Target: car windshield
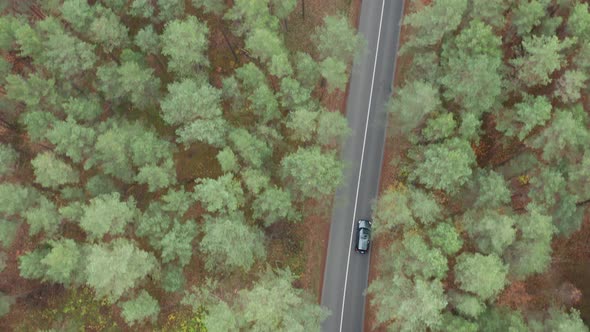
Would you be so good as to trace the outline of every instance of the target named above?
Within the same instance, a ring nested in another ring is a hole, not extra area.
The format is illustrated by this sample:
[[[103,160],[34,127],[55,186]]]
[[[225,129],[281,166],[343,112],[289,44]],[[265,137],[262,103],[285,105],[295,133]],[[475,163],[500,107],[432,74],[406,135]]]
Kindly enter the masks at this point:
[[[361,229],[360,234],[360,238],[363,239],[368,239],[369,235],[368,230],[364,229]]]

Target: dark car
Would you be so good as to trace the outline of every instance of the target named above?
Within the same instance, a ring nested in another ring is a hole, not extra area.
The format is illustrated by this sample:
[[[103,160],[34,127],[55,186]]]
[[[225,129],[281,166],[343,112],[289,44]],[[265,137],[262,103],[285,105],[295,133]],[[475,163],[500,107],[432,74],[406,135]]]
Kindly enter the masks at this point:
[[[371,225],[372,225],[371,221],[362,219],[357,221],[357,233],[355,251],[356,251],[362,254],[366,253],[369,249],[370,245]]]

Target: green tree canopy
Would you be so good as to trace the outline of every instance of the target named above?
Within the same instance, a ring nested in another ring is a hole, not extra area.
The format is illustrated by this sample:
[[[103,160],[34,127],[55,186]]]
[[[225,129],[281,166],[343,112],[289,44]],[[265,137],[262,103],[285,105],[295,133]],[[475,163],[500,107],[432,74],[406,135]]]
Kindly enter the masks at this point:
[[[541,24],[542,20],[546,15],[546,9],[550,2],[546,0],[533,0],[531,1],[525,1],[520,3],[513,11],[514,18],[512,21],[513,25],[517,28],[517,33],[521,36],[525,37],[530,36],[533,28]]]
[[[530,87],[538,85],[546,85],[551,82],[550,75],[555,71],[560,69],[565,59],[562,52],[573,44],[570,39],[560,40],[555,36],[534,36],[523,41],[523,47],[525,51],[524,55],[511,61],[517,69],[517,75],[520,80],[525,86]]]
[[[387,232],[401,226],[404,227],[411,228],[416,225],[416,221],[413,216],[410,206],[408,190],[412,189],[401,188],[397,190],[391,189],[386,190],[380,195],[375,208],[373,217],[376,225],[375,230],[376,234]]]
[[[555,96],[559,98],[564,104],[571,104],[575,103],[579,101],[581,97],[581,92],[586,86],[586,82],[588,79],[588,74],[581,70],[567,70],[563,75],[557,82],[558,86],[555,92]]]
[[[234,172],[238,170],[239,166],[237,158],[235,154],[231,148],[226,147],[217,153],[216,157],[221,167],[221,168],[224,173]]]
[[[493,58],[488,56],[479,55],[470,57],[452,57],[447,60],[445,74],[441,79],[441,83],[446,89],[444,97],[457,103],[464,109],[475,112],[479,114],[492,109],[496,106],[501,93],[502,79],[500,72],[501,62],[499,58]]]
[[[25,78],[21,76],[11,74],[6,77],[6,82],[5,89],[7,98],[19,102],[23,102],[27,107],[30,110],[36,111],[41,109],[50,110],[56,108],[60,98],[59,99],[55,85],[56,83],[54,79],[47,79],[37,73],[34,73]],[[52,114],[46,111],[47,115],[52,115]],[[35,133],[30,133],[31,135]]]
[[[209,31],[206,25],[193,16],[189,16],[183,20],[176,20],[168,22],[161,37],[162,45],[162,53],[169,57],[168,66],[169,70],[179,76],[187,76],[196,72],[199,67],[210,65],[205,52],[208,46],[208,37]]]
[[[10,308],[16,301],[14,297],[8,295],[1,292],[0,293],[0,317],[4,316],[10,312]]]
[[[481,300],[476,297],[472,295],[457,292],[453,292],[449,294],[449,300],[452,306],[461,314],[466,317],[471,318],[477,318],[485,309],[485,304]]]
[[[280,90],[280,101],[281,105],[285,108],[292,109],[299,107],[306,107],[310,102],[311,94],[311,90],[302,86],[300,82],[290,77],[284,77],[281,79]]]
[[[250,269],[256,260],[265,258],[266,254],[263,241],[264,237],[261,231],[251,226],[247,225],[243,214],[238,212],[233,213],[216,217],[207,216],[205,222],[203,230],[204,236],[200,243],[200,250],[206,254],[205,258],[207,271],[234,271],[240,269],[246,271]]]
[[[97,73],[98,79],[97,83],[100,90],[104,93],[107,100],[115,103],[119,103],[128,100],[137,108],[143,109],[155,105],[159,93],[160,83],[159,78],[155,77],[153,69],[141,64],[136,60],[129,59],[123,61],[121,65],[116,65],[113,63],[108,63],[98,68]],[[124,50],[123,54],[127,53]]]
[[[132,198],[127,201],[121,201],[120,193],[116,193],[104,194],[90,200],[90,202],[84,209],[84,213],[80,221],[80,225],[85,232],[93,239],[100,239],[107,233],[113,235],[123,233],[127,224],[131,222],[135,219],[137,212],[135,206],[135,202]]]
[[[0,183],[0,213],[1,213],[7,216],[15,215],[32,206],[38,201],[39,195],[37,191],[33,188],[22,185],[4,182],[5,183]]]
[[[231,174],[227,174],[215,179],[199,179],[195,180],[196,184],[194,191],[194,199],[201,202],[207,211],[214,213],[215,212],[232,212],[238,210],[244,203],[244,193],[239,181],[237,181]]]
[[[205,13],[211,13],[220,14],[226,9],[226,5],[223,1],[215,0],[191,0],[194,7],[198,8],[202,8]]]
[[[86,182],[85,189],[89,196],[93,198],[102,194],[107,194],[120,191],[114,182],[111,177],[104,175],[99,174],[89,178]]]
[[[246,129],[241,128],[237,129],[233,129],[229,134],[229,140],[237,153],[244,161],[247,165],[256,168],[260,168],[265,164],[272,154],[272,150],[264,140],[258,138],[250,133]]]
[[[261,28],[255,28],[249,33],[247,35],[245,42],[246,49],[251,52],[253,56],[265,63],[275,56],[278,56],[285,53],[286,51],[284,44],[279,35],[274,31]]]
[[[347,119],[343,115],[338,112],[321,110],[318,115],[317,134],[317,142],[322,145],[327,146],[333,146],[341,143],[350,135],[351,131],[348,125]]]
[[[79,172],[74,169],[68,164],[63,161],[50,152],[46,152],[37,155],[31,162],[35,173],[36,182],[45,187],[55,189],[62,185],[76,183],[79,181]]]
[[[198,118],[208,119],[217,117],[221,115],[220,100],[221,92],[208,84],[199,85],[194,79],[183,79],[182,81],[173,83],[168,86],[169,94],[161,101],[162,117],[166,123],[173,125],[179,125]]]
[[[146,128],[138,122],[128,122],[121,119],[104,122],[100,125],[94,150],[90,158],[86,161],[84,166],[86,171],[96,165],[106,174],[111,175],[128,183],[133,182],[136,176],[134,166],[140,168],[147,165],[155,165],[162,166],[166,169],[165,163],[172,159],[172,150],[169,142],[159,138],[155,131]],[[172,166],[169,163],[168,170]]]
[[[47,255],[48,251],[47,249],[38,249],[33,251],[26,253],[18,257],[18,264],[20,276],[26,279],[40,279],[45,275],[46,271],[46,265],[41,264],[41,260]]]
[[[261,170],[257,169],[250,168],[246,168],[241,174],[244,183],[246,188],[250,195],[256,196],[263,190],[269,186],[270,180],[269,174]]]
[[[170,230],[162,239],[160,245],[162,249],[161,257],[163,264],[178,259],[179,266],[184,266],[188,264],[192,256],[193,250],[192,242],[197,234],[197,230],[195,222],[193,220],[189,220],[183,223],[176,221]]]
[[[502,49],[501,51],[502,42],[501,37],[495,34],[492,27],[478,20],[471,20],[468,26],[462,29],[458,35],[444,44],[442,58],[447,61],[453,58],[460,58],[464,59],[473,58],[479,56],[484,56],[492,60],[501,60],[502,56]]]
[[[305,331],[319,330],[321,321],[329,314],[327,310],[319,306],[301,290],[294,288],[292,284],[294,277],[290,270],[276,271],[267,270],[251,289],[242,290],[239,295],[240,312],[244,321],[244,328],[250,331],[275,331],[289,329]],[[264,302],[259,299],[266,299]]]
[[[160,189],[167,188],[171,185],[176,184],[176,175],[173,160],[169,159],[160,165],[146,165],[140,168],[135,180],[139,183],[148,185],[148,189],[151,193]]]
[[[446,222],[439,223],[433,228],[429,230],[428,234],[430,241],[434,247],[440,248],[441,251],[447,255],[453,255],[459,251],[463,245],[463,240],[458,232],[457,228],[453,224]]]
[[[225,132],[229,129],[226,121],[221,117],[222,113],[220,105],[221,91],[207,84],[199,85],[194,79],[185,79],[167,86],[169,93],[161,102],[162,117],[166,123],[173,125],[182,125],[176,132],[178,136],[177,142],[188,144],[198,141],[202,141],[217,146],[221,146],[225,141]]]
[[[265,226],[269,226],[280,219],[295,220],[299,218],[292,203],[293,198],[290,192],[278,187],[274,186],[268,188],[258,195],[252,204],[253,212],[253,218],[262,219]]]
[[[81,97],[73,98],[75,97],[70,97],[62,104],[64,111],[67,115],[69,121],[71,117],[71,119],[82,122],[95,120],[103,111],[100,102],[97,98],[90,97],[90,98]]]
[[[506,0],[473,0],[471,4],[473,7],[471,11],[471,14],[474,19],[483,21],[493,27],[498,29],[502,28],[505,24],[505,20],[504,13],[508,8],[510,6],[510,2]]]
[[[273,31],[277,31],[279,26],[279,18],[271,14],[269,6],[270,0],[235,0],[224,16],[225,19],[239,21],[239,24],[234,26],[234,31],[238,36],[242,36],[246,33],[251,31],[256,28],[261,28]]]
[[[58,230],[61,220],[56,208],[55,204],[44,196],[42,196],[37,200],[37,203],[32,207],[23,212],[24,217],[29,225],[29,234],[34,235],[42,231],[48,236],[54,235]]]
[[[567,183],[563,173],[553,167],[547,167],[537,175],[531,178],[530,182],[532,186],[530,191],[529,196],[540,209],[553,217],[553,222],[560,234],[568,235],[579,229],[583,221],[583,206],[579,207],[577,205],[578,197],[567,190]]]
[[[94,289],[98,297],[107,297],[111,302],[115,302],[123,295],[125,291],[137,286],[144,277],[153,272],[157,265],[155,257],[151,254],[140,249],[127,239],[116,239],[108,244],[95,244],[90,246],[88,250],[87,263],[85,270],[86,280],[86,284]]]
[[[372,282],[368,290],[374,296],[371,300],[371,304],[377,307],[376,318],[376,322],[380,327],[383,323],[388,329],[400,331],[413,331],[431,329],[437,329],[441,327],[442,319],[441,311],[446,307],[447,303],[442,283],[438,280],[429,281],[418,278],[414,282],[407,278],[399,275],[395,275],[392,277],[382,277]]]
[[[517,136],[522,141],[530,134],[535,127],[544,125],[551,117],[552,106],[548,98],[541,96],[534,96],[525,94],[522,101],[514,105],[514,110],[510,111],[500,110],[497,113],[497,118],[496,129],[503,132],[507,136]]]
[[[453,117],[453,113],[443,113],[435,117],[428,119],[426,127],[422,131],[422,136],[428,141],[436,141],[441,140],[447,138],[452,135],[456,127],[456,122]]]
[[[186,291],[181,303],[192,307],[194,312],[198,312],[203,306],[207,307],[204,319],[204,324],[208,331],[226,331],[235,332],[239,331],[238,322],[240,318],[236,308],[230,307],[230,304],[219,297],[216,292],[219,287],[217,282],[207,278],[201,286],[197,287],[195,286],[191,287],[190,291]]]
[[[196,142],[204,142],[216,147],[222,147],[226,142],[227,133],[230,129],[228,122],[220,117],[219,118],[202,120],[200,119],[195,120],[187,125],[182,127],[177,130],[177,142],[185,145],[186,146]]]
[[[523,279],[533,274],[544,272],[550,264],[552,251],[551,244],[553,236],[556,230],[551,217],[544,215],[537,210],[539,209],[532,204],[526,208],[530,211],[525,215],[521,215],[516,224],[522,235],[516,241],[514,245],[510,247],[504,257],[505,261],[509,264],[510,274],[519,279]]]
[[[255,114],[259,117],[261,122],[264,123],[274,120],[281,117],[281,113],[279,111],[279,106],[276,94],[263,82],[260,86],[258,86],[248,98],[250,102],[250,107]]]
[[[402,134],[407,135],[414,129],[418,127],[424,122],[427,115],[439,109],[441,105],[438,89],[433,85],[429,83],[421,81],[413,81],[404,85],[398,92],[390,104],[389,109],[397,128]]]
[[[315,111],[311,111],[304,109],[300,108],[290,112],[287,119],[286,126],[290,131],[290,137],[294,140],[302,142],[308,142],[312,140],[318,128],[316,123],[319,113]]]
[[[579,104],[568,110],[560,110],[556,111],[550,124],[539,134],[524,142],[531,147],[543,150],[542,158],[550,163],[565,158],[569,160],[576,160],[582,153],[590,141],[590,131],[586,125],[590,122],[587,115],[580,104]]]
[[[161,241],[172,225],[173,219],[170,215],[165,212],[161,203],[157,202],[152,202],[144,212],[138,217],[135,233],[138,236],[147,238],[151,246],[157,249],[161,249]]]
[[[529,330],[520,311],[515,310],[511,310],[506,307],[491,307],[480,316],[477,322],[481,331],[489,332],[496,331],[506,331],[525,332]]]
[[[149,25],[139,30],[135,36],[134,40],[135,44],[139,47],[141,51],[147,54],[158,54],[161,49],[161,44],[160,37],[154,29],[152,25]],[[133,2],[136,3],[137,1]]]
[[[96,12],[96,6],[90,6],[87,1],[81,0],[64,0],[60,8],[63,19],[67,21],[75,31],[82,33],[86,33],[90,25],[93,21],[93,17]]]
[[[404,18],[404,25],[408,25],[412,27],[418,37],[404,44],[403,51],[415,48],[427,48],[435,46],[447,34],[455,30],[461,22],[462,17],[468,6],[468,0],[441,0],[433,2],[427,6],[416,12],[410,13]]]
[[[343,16],[325,16],[323,25],[317,28],[312,37],[319,52],[322,59],[331,57],[345,64],[351,63],[353,58],[362,48],[365,42],[362,38],[349,23],[347,18]]]
[[[507,266],[503,264],[500,258],[496,254],[486,255],[482,255],[478,253],[464,253],[457,257],[457,262],[454,269],[456,282],[462,290],[473,293],[479,296],[482,300],[486,300],[495,297],[504,287],[506,283]]]
[[[467,182],[472,172],[472,166],[475,162],[475,155],[471,147],[467,141],[456,138],[452,138],[441,143],[429,145],[419,157],[417,167],[413,169],[410,175],[410,180],[416,180],[430,189],[439,189],[451,193],[457,192],[458,188]]]
[[[477,184],[478,194],[474,205],[478,208],[496,208],[510,203],[511,199],[511,192],[506,181],[502,175],[494,171],[489,171],[485,172],[479,172],[477,175]]]
[[[318,69],[318,64],[308,53],[300,52],[295,53],[295,76],[298,81],[303,85],[308,88],[312,88],[316,85],[319,80],[320,76]]]
[[[324,153],[318,148],[300,148],[295,152],[284,157],[281,162],[281,171],[283,180],[287,183],[289,187],[301,197],[306,198],[310,197],[319,198],[333,193],[340,183],[342,175],[342,166],[333,153]]]
[[[580,316],[580,312],[575,309],[571,309],[570,312],[565,311],[562,309],[551,308],[549,311],[549,318],[544,322],[545,328],[552,331],[561,332],[576,331],[585,332],[589,331],[588,327],[584,323],[584,322]]]
[[[18,223],[8,220],[4,219],[0,219],[0,244],[5,248],[9,248],[12,244],[17,234],[18,227]]]
[[[174,292],[178,291],[182,289],[186,283],[186,279],[183,273],[183,268],[178,266],[172,265],[168,265],[163,269],[162,274],[161,284],[163,289],[168,292]]]
[[[40,64],[48,69],[58,77],[66,79],[79,75],[93,68],[98,59],[94,51],[96,47],[66,33],[60,24],[54,17],[48,17],[38,23],[37,27],[42,35],[40,35],[42,51],[38,54],[29,53]]]
[[[83,259],[80,246],[73,239],[62,239],[49,242],[51,249],[46,256],[41,259],[40,262],[45,268],[45,274],[44,279],[53,282],[68,284],[80,278],[79,274],[80,272],[80,265]]]
[[[115,49],[123,48],[128,41],[128,28],[122,24],[118,16],[110,9],[99,6],[95,6],[96,10],[94,12],[92,21],[89,27],[88,34],[94,43],[100,45],[107,52],[111,52]]]
[[[584,43],[590,41],[590,16],[589,7],[587,3],[576,3],[573,7],[567,21],[567,29],[570,34],[578,38],[579,43]]]
[[[55,145],[55,151],[68,157],[74,162],[79,163],[85,158],[92,147],[96,136],[94,129],[77,124],[74,120],[68,118],[68,121],[59,121],[55,122],[53,128],[47,132],[47,137],[49,141]]]
[[[432,195],[422,190],[412,186],[413,187],[400,187],[396,189],[388,189],[380,196],[377,202],[374,217],[377,222],[378,227],[375,229],[378,233],[387,231],[395,228],[399,226],[406,228],[413,228],[418,220],[423,225],[429,225],[436,221],[441,219],[443,211]]]
[[[286,19],[289,15],[295,8],[297,4],[297,0],[271,0],[270,3],[273,15],[279,18],[280,19]]]
[[[444,278],[448,269],[447,260],[443,253],[437,248],[430,247],[420,235],[410,234],[412,235],[406,235],[400,245],[393,245],[391,248],[391,258],[392,270],[404,274],[410,278],[420,278],[426,280],[436,279],[440,280]]]
[[[136,17],[147,18],[149,18],[153,16],[154,12],[154,8],[150,0],[133,0],[129,9],[129,14]]]
[[[321,75],[325,78],[328,84],[328,91],[332,92],[335,90],[345,91],[348,80],[348,76],[346,63],[336,59],[332,57],[328,57],[320,63],[320,71]]]
[[[162,210],[173,213],[178,216],[182,216],[186,212],[194,202],[192,198],[190,193],[181,188],[177,190],[170,190],[160,198],[164,203]]]
[[[7,175],[13,171],[16,166],[18,159],[18,154],[10,145],[6,144],[0,144],[0,176]]]
[[[494,253],[501,256],[505,249],[514,242],[516,235],[516,230],[514,226],[515,221],[513,216],[507,215],[503,215],[493,210],[487,210],[482,213],[467,213],[464,218],[463,224],[481,252],[486,254],[490,254]]]
[[[445,312],[443,315],[443,321],[441,330],[445,332],[478,332],[478,325],[475,323],[461,317],[453,314],[449,312]]]
[[[170,21],[176,18],[180,18],[185,15],[185,1],[181,0],[157,0],[157,4],[159,11],[158,19],[165,22]]]
[[[122,315],[126,323],[131,326],[150,318],[154,323],[160,310],[158,301],[151,296],[146,290],[140,291],[138,296],[133,299],[121,303]]]

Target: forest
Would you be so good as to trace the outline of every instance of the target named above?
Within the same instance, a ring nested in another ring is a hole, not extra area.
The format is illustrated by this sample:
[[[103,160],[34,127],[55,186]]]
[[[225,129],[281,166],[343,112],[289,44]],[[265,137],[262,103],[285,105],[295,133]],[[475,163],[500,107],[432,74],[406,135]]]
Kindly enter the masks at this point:
[[[192,331],[316,331],[329,312],[321,307],[309,287],[300,287],[305,261],[300,225],[316,212],[309,207],[330,200],[341,179],[343,166],[336,151],[350,131],[340,108],[353,58],[364,42],[348,19],[348,1],[331,1],[333,6],[322,12],[314,1],[278,0],[27,0],[1,2],[0,42],[0,329],[19,331],[110,331],[133,330]]]
[[[590,13],[587,1],[551,0],[414,0],[407,2],[396,88],[390,104],[389,158],[382,191],[374,210],[376,241],[378,250],[369,291],[374,330],[411,331],[587,331],[590,318],[587,296],[589,274],[565,277],[565,270],[582,271],[590,262],[588,206],[590,201],[590,126],[588,97],[590,72]],[[578,283],[561,281],[577,279]]]

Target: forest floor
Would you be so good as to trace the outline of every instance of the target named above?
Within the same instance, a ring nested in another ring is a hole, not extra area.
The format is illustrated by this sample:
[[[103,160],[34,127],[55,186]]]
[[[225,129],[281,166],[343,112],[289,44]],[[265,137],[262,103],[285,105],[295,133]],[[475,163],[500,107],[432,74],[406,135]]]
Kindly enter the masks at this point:
[[[28,227],[21,227],[16,240],[8,254],[7,267],[0,282],[0,289],[17,296],[18,300],[8,315],[0,319],[0,330],[30,331],[46,328],[51,325],[62,325],[65,317],[72,324],[78,324],[89,331],[130,330],[120,317],[117,307],[95,299],[91,290],[84,288],[68,290],[62,286],[42,283],[23,279],[19,275],[17,257],[23,252],[31,250],[35,243],[26,235]],[[304,220],[297,224],[279,223],[266,231],[270,238],[267,264],[274,267],[289,267],[299,278],[295,285],[306,290],[319,300],[330,226],[331,202],[308,201],[304,208]],[[361,0],[305,0],[305,18],[302,17],[302,1],[298,1],[297,7],[287,21],[286,44],[291,51],[301,50],[315,55],[311,38],[312,32],[321,24],[325,16],[339,14],[347,16],[354,25],[358,24]],[[227,28],[222,20],[211,15],[200,15],[190,12],[209,24],[211,33],[209,58],[211,65],[211,81],[214,86],[221,87],[221,78],[229,75],[244,62],[248,60],[243,51],[243,41],[227,33]],[[196,177],[216,177],[221,172],[215,159],[215,149],[202,145],[196,145],[178,151],[174,157],[179,182],[190,187]],[[194,326],[200,324],[191,312],[178,307],[179,295],[161,294],[155,289],[150,289],[160,301],[161,309],[158,325],[167,330],[176,330],[182,320]],[[323,106],[332,111],[345,113],[347,90],[328,93],[326,87],[318,87],[313,95],[321,99]],[[187,280],[186,289],[201,282],[203,265],[199,257],[194,257],[185,269]],[[230,293],[247,286],[252,280],[224,280]],[[165,137],[172,134],[159,123],[155,123],[158,132]],[[159,69],[156,59],[150,59],[155,68]],[[228,46],[227,36],[237,59]],[[191,217],[201,215],[197,210]],[[20,174],[25,177],[33,174]]]
[[[17,296],[17,302],[10,314],[0,319],[0,331],[16,330],[33,331],[58,322],[66,316],[75,323],[82,323],[87,331],[127,330],[115,307],[94,299],[92,292],[86,288],[68,290],[62,286],[42,283],[23,279],[19,276],[17,256],[34,248],[34,240],[27,236],[28,227],[21,227],[15,241],[8,252],[7,265],[0,279],[0,290]],[[587,213],[581,229],[568,238],[556,238],[553,243],[554,254],[550,268],[544,273],[530,278],[522,282],[513,282],[503,293],[498,300],[500,304],[526,311],[539,309],[552,303],[577,306],[586,324],[590,323],[590,217]],[[299,278],[295,285],[305,289],[319,300],[330,228],[330,217],[332,206],[331,201],[307,201],[304,208],[304,220],[297,224],[279,223],[269,229],[268,262],[272,266],[289,266]],[[348,17],[353,24],[357,27],[361,0],[307,0],[298,2],[296,8],[286,22],[286,45],[291,51],[301,50],[314,54],[313,45],[310,41],[312,33],[326,15],[342,14]],[[215,159],[215,150],[209,147],[195,145],[188,149],[179,151],[175,156],[175,160],[179,182],[189,185],[198,177],[215,177],[221,172]],[[222,20],[205,17],[212,30],[210,53],[212,83],[220,88],[221,78],[231,73],[239,65],[224,39]],[[183,315],[193,315],[189,310],[179,310],[178,302],[180,295],[157,294],[161,306],[160,325],[167,330],[175,330]],[[384,160],[381,177],[380,192],[396,183],[398,169],[390,162],[404,150],[390,135],[386,142]],[[330,93],[323,87],[315,90],[314,95],[322,100],[323,106],[332,111],[345,112],[347,91],[337,91]],[[394,238],[383,238],[373,244],[369,282],[378,277],[377,268],[382,258],[380,254]],[[199,257],[194,257],[185,271],[187,278],[187,288],[203,281],[203,263]],[[411,60],[410,56],[398,57],[394,86],[399,87],[404,80],[404,74]],[[369,303],[370,295],[366,306],[365,331],[379,330],[375,325],[375,314]],[[252,280],[232,278],[226,282],[229,294],[248,285]],[[230,35],[230,43],[235,45],[239,60],[245,60],[245,56],[240,50],[241,41]],[[0,141],[10,141],[23,139],[14,137],[0,131]],[[22,167],[17,177],[32,177],[31,169]],[[400,39],[402,43],[411,35],[402,27]],[[305,18],[301,15],[305,2]],[[196,218],[200,215],[201,211],[195,211]],[[187,318],[190,324],[199,324],[194,322]],[[159,291],[150,289],[155,295]]]
[[[299,257],[302,271],[298,286],[302,287],[315,296],[319,302],[320,300],[326,254],[329,236],[332,205],[331,200],[327,206],[326,202],[308,201],[304,210],[304,220],[296,226],[295,233],[302,243]],[[315,54],[315,50],[311,46],[310,37],[315,28],[322,24],[323,16],[339,14],[345,15],[356,28],[359,18],[361,0],[305,0],[305,19],[302,19],[302,1],[298,2],[297,6],[289,18],[286,39],[287,47],[292,50],[299,50]],[[329,94],[325,87],[315,90],[316,95],[320,96],[323,106],[332,111],[338,111],[344,114],[346,109],[346,101],[347,91],[335,91]]]
[[[590,209],[587,208],[582,227],[568,238],[556,237],[552,244],[553,252],[551,264],[547,271],[541,274],[533,276],[523,281],[515,281],[508,285],[498,299],[498,304],[520,310],[524,313],[546,309],[552,305],[568,307],[572,306],[580,311],[582,318],[586,324],[590,324]],[[397,160],[405,148],[392,135],[388,135],[386,139],[379,192],[396,185],[398,169],[392,161]],[[378,268],[384,258],[382,254],[396,238],[383,236],[372,244],[371,261],[371,268],[369,274],[369,284],[379,276]],[[394,90],[400,87],[406,79],[405,75],[410,66],[412,60],[411,55],[398,56],[395,73]],[[376,325],[376,313],[370,303],[372,296],[368,294],[365,312],[364,331],[381,331],[385,328]],[[485,149],[487,161],[498,161],[504,157],[495,153],[505,154],[510,151],[500,151],[492,146],[486,147],[483,142],[478,148]],[[400,38],[400,46],[411,37],[411,32],[406,27],[402,27]],[[493,137],[483,137],[481,141],[493,141]],[[407,13],[409,0],[405,0],[405,16]],[[590,106],[587,101],[584,106],[587,112],[590,112]],[[390,120],[389,129],[395,125]]]
[[[396,139],[392,134],[387,134],[384,150],[383,162],[380,179],[379,194],[391,186],[395,186],[397,182],[396,177],[398,170],[392,161],[398,157],[402,152],[404,148]],[[378,241],[373,241],[371,252],[371,261],[369,275],[369,284],[378,277],[378,270],[377,268],[380,264],[383,257],[381,253],[389,247],[394,238],[382,236]],[[409,68],[412,60],[411,56],[407,55],[398,55],[395,67],[394,86],[393,92],[401,86],[405,79],[405,74]],[[365,305],[365,312],[364,331],[377,331],[375,312],[370,303],[372,296],[368,294]],[[399,46],[401,45],[411,37],[411,32],[403,25],[400,32]],[[407,15],[408,4],[410,0],[405,0],[404,11],[404,15]],[[395,125],[389,119],[388,129]]]

